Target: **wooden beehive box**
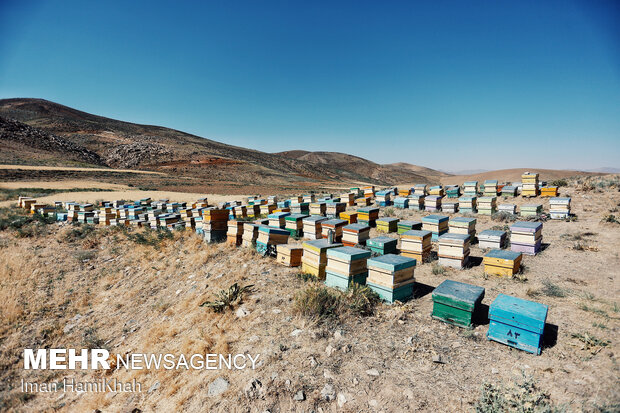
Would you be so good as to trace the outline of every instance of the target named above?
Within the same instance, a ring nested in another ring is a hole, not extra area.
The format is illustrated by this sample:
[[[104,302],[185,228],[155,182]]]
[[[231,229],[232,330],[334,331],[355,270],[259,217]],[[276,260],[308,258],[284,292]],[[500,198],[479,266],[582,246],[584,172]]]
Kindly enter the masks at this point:
[[[334,242],[341,242],[343,233],[343,228],[348,222],[342,219],[334,218],[336,219],[331,219],[321,222],[322,232],[322,237],[327,239],[328,235],[328,231],[333,231],[334,237]]]
[[[366,283],[371,289],[377,293],[382,300],[392,303],[397,300],[400,301],[405,301],[413,296],[414,278],[414,274],[416,263],[415,259],[399,255],[391,254],[380,256],[367,260],[368,276]]]
[[[277,245],[277,254],[276,258],[279,263],[286,266],[291,267],[297,267],[301,265],[302,258],[303,254],[303,247],[297,245],[285,244]]]
[[[399,219],[398,218],[384,217],[376,220],[376,227],[377,231],[386,233],[397,232]]]
[[[370,256],[370,252],[366,250],[352,247],[339,247],[327,250],[327,265],[325,271],[326,276],[325,283],[328,286],[345,290],[354,282],[363,285],[365,284],[368,272],[366,264],[367,260]]]
[[[307,241],[302,244],[304,250],[302,260],[302,271],[315,276],[320,279],[325,279],[325,269],[327,262],[327,250],[333,248],[341,247],[344,245],[340,243],[329,243],[328,240],[322,239],[317,240]]]
[[[522,259],[522,253],[518,252],[502,250],[503,249],[493,249],[485,254],[483,260],[485,274],[511,277],[519,271]]]
[[[483,230],[478,236],[479,248],[488,248],[501,249],[505,247],[507,239],[507,234],[505,231],[495,230]]]
[[[522,252],[528,255],[535,255],[540,251],[542,244],[542,223],[538,222],[524,221],[517,221],[510,227],[511,233],[510,241],[511,243],[511,250],[517,252]]]
[[[367,240],[366,244],[372,251],[382,255],[396,252],[398,240],[387,236],[378,236],[380,237],[371,238]]]
[[[449,227],[449,217],[440,215],[429,215],[422,218],[422,230],[432,231],[432,240],[437,241],[439,237],[448,231]]]
[[[408,231],[413,230],[421,230],[422,228],[422,223],[419,221],[406,220],[402,220],[398,222],[397,230],[398,234],[402,234]]]
[[[469,235],[473,238],[476,233],[476,224],[477,220],[475,218],[461,217],[454,217],[449,220],[449,233],[464,234]]]
[[[451,280],[445,280],[433,291],[432,296],[433,304],[432,317],[450,324],[462,327],[469,328],[473,327],[474,321],[480,310],[480,306],[485,293],[485,289],[481,287]]]
[[[418,264],[421,264],[428,261],[430,257],[432,246],[432,234],[430,231],[422,230],[411,230],[401,234],[401,255],[412,258],[415,258]]]
[[[438,240],[439,250],[438,249],[439,264],[442,265],[460,269],[466,266],[469,256],[470,236],[463,234],[455,234],[450,233],[440,236]]]
[[[416,193],[409,197],[410,201],[409,202],[409,209],[416,210],[424,210],[425,202],[425,195],[421,195]]]
[[[322,228],[321,223],[327,220],[327,218],[317,215],[313,215],[315,216],[310,216],[302,220],[303,224],[303,232],[304,238],[309,239],[318,239],[322,238]]]
[[[356,223],[354,224],[350,224],[343,227],[343,234],[342,243],[346,246],[365,245],[370,236],[370,226],[363,224]]]
[[[489,310],[489,328],[487,334],[488,339],[502,343],[512,347],[538,355],[541,353],[542,345],[542,341],[548,310],[548,306],[543,304],[511,296],[500,294],[491,304]]]

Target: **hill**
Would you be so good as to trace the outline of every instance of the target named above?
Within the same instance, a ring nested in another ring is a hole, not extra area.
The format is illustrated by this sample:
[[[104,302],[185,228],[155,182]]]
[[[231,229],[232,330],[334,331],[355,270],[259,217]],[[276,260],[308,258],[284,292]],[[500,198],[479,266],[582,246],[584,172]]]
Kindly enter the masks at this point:
[[[100,159],[96,164],[117,168],[136,168],[163,171],[171,175],[191,177],[191,185],[218,182],[234,185],[254,184],[259,176],[262,184],[286,186],[293,183],[297,186],[310,186],[320,183],[342,184],[364,182],[380,185],[390,185],[403,180],[428,180],[423,176],[395,168],[380,166],[370,161],[348,155],[322,159],[295,152],[295,156],[283,156],[235,146],[164,127],[131,123],[94,115],[52,102],[40,99],[15,98],[0,100],[0,116],[20,122],[43,133],[56,135],[77,146],[98,155]],[[19,159],[1,159],[5,162],[32,163],[30,151],[22,150]],[[176,186],[180,184],[178,180],[171,184]]]
[[[489,179],[495,179],[504,182],[520,182],[522,174],[527,171],[538,172],[541,180],[549,181],[557,179],[572,177],[579,175],[601,175],[600,173],[586,172],[571,170],[558,170],[535,168],[514,168],[512,169],[505,169],[465,175],[455,175],[442,178],[442,183],[446,184],[461,183],[470,180],[476,180],[480,182]]]

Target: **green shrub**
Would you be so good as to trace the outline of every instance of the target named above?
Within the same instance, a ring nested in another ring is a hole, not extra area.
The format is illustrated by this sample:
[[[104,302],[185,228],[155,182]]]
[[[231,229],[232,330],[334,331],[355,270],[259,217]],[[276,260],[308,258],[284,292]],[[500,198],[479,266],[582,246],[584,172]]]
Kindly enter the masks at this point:
[[[241,287],[236,283],[235,283],[226,290],[221,290],[215,294],[215,299],[212,301],[205,301],[199,306],[212,308],[217,314],[227,309],[232,309],[234,305],[242,303],[243,298],[244,296],[253,292],[253,285],[248,285]]]
[[[474,406],[475,412],[482,413],[511,412],[527,413],[542,412],[547,413],[561,411],[552,405],[549,395],[537,388],[535,381],[524,374],[522,381],[513,383],[511,386],[507,387],[486,382],[482,384],[479,397]]]

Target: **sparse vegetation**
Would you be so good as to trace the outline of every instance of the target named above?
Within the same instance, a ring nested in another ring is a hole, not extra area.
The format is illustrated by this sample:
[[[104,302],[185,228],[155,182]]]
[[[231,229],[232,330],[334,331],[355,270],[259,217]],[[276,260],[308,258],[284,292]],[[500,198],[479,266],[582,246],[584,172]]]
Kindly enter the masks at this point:
[[[111,189],[93,188],[70,188],[66,189],[34,188],[20,188],[14,189],[0,188],[0,201],[4,201],[16,199],[20,196],[25,196],[34,198],[51,195],[58,193],[77,192],[101,192],[112,191]]]
[[[431,269],[433,275],[445,275],[447,271],[446,268],[438,264],[433,264],[432,269],[432,271]]]
[[[513,214],[506,212],[497,212],[492,215],[491,219],[496,222],[515,222],[518,218]]]
[[[611,342],[607,340],[602,340],[586,332],[587,333],[575,333],[571,334],[571,337],[577,339],[582,342],[582,349],[591,351],[595,353],[599,352],[602,348],[608,346]]]
[[[507,387],[486,382],[482,384],[479,397],[474,406],[474,410],[478,413],[515,412],[521,413],[530,412],[554,412],[559,411],[551,402],[549,394],[538,388],[534,379],[524,374],[522,381],[513,383]]]
[[[155,248],[155,249],[159,249],[162,243],[166,240],[172,239],[174,237],[173,232],[166,229],[160,228],[154,230],[147,227],[143,230],[139,232],[131,233],[127,233],[127,238],[137,244],[142,245],[151,246]]]
[[[586,304],[581,304],[579,308],[584,311],[593,313],[601,316],[608,317],[608,314],[603,310],[595,307],[589,306]]]
[[[607,214],[609,215],[605,215],[602,219],[601,222],[606,223],[612,223],[616,224],[620,223],[620,222],[616,216],[612,214]]]
[[[253,285],[248,285],[241,287],[236,282],[227,289],[221,290],[215,294],[215,299],[212,301],[206,301],[199,305],[202,307],[207,307],[213,309],[217,314],[227,309],[231,309],[235,306],[233,305],[242,303],[244,296],[253,293]]]
[[[541,293],[548,296],[562,298],[566,296],[566,292],[564,289],[553,283],[549,280],[544,280],[543,282],[543,286],[541,290]]]
[[[557,186],[558,188],[568,186],[568,181],[565,179],[559,179],[551,181],[550,185],[553,186]]]
[[[368,316],[373,314],[376,306],[380,301],[378,296],[370,288],[354,283],[344,292],[320,285],[315,285],[309,286],[298,292],[295,296],[293,309],[295,313],[318,322],[329,320],[337,320],[347,315],[358,316]]]

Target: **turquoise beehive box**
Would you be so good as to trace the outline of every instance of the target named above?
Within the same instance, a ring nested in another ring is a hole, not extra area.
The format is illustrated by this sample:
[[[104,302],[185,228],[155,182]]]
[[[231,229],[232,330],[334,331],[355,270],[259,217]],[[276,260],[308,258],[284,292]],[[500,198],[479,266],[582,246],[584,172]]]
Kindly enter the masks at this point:
[[[548,306],[543,304],[511,296],[500,294],[489,307],[489,318],[490,322],[487,337],[490,340],[496,341],[518,349],[539,355],[542,348],[542,341],[548,310]]]

